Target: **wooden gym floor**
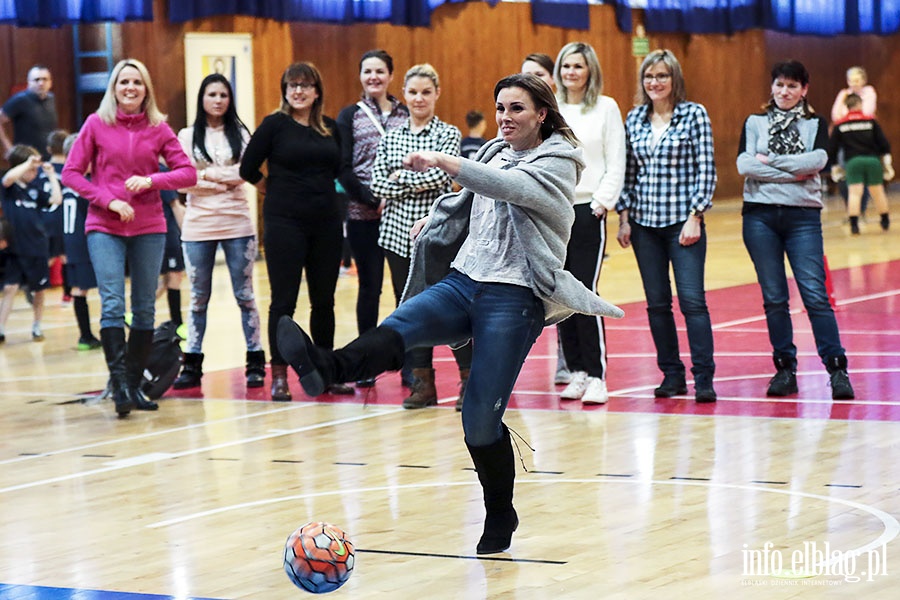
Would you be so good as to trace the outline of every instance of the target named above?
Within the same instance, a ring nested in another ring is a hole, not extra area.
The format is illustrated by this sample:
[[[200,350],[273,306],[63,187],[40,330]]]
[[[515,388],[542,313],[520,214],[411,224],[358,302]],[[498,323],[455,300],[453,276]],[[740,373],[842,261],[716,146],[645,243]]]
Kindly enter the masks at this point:
[[[718,403],[698,406],[691,396],[655,401],[651,389],[660,382],[633,256],[612,242],[602,276],[603,294],[626,308],[626,319],[607,322],[610,402],[601,408],[560,401],[553,382],[556,331],[547,329],[528,358],[505,421],[533,447],[517,443],[525,467],[518,470],[515,502],[522,521],[509,552],[485,558],[473,555],[484,517],[480,493],[454,409],[457,376],[447,349],[436,350],[440,407],[405,412],[398,374],[384,375],[371,392],[310,402],[293,380],[293,403],[271,403],[266,389],[247,391],[243,384],[243,341],[226,271],[217,268],[202,390],[165,396],[157,413],[136,413],[119,421],[109,405],[89,400],[106,382],[102,351],[77,352],[73,310],[59,306],[60,290],[49,291],[43,344],[30,341],[31,310],[20,297],[0,353],[0,599],[284,599],[302,596],[281,571],[282,546],[289,533],[308,520],[323,520],[344,527],[357,547],[356,570],[336,598],[586,598],[894,598],[900,582],[900,498],[898,432],[900,412],[900,331],[896,319],[900,289],[900,214],[894,212],[895,228],[882,234],[873,215],[859,237],[848,236],[839,200],[831,199],[823,216],[838,317],[857,399],[834,403],[799,298],[793,298],[800,393],[784,400],[764,397],[772,368],[759,290],[740,235],[739,203],[721,201],[708,217],[708,299],[715,330]],[[355,278],[351,274],[338,281],[338,344],[354,337]],[[258,302],[264,316],[269,302],[263,263],[256,268]],[[383,316],[391,307],[389,284],[384,287]],[[159,301],[158,322],[168,317],[164,299]],[[94,293],[90,306],[96,321],[100,306]],[[305,295],[297,314],[306,319]]]

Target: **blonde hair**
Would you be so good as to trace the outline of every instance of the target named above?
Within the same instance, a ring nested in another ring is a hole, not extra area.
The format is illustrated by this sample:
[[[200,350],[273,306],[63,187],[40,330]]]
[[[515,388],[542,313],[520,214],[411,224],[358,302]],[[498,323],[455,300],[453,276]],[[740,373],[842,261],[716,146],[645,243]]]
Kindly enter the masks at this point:
[[[407,72],[404,77],[404,89],[412,77],[422,77],[431,79],[436,89],[440,88],[439,76],[435,68],[430,63],[423,63],[412,66]]]
[[[111,73],[106,90],[96,113],[102,121],[110,125],[115,124],[118,105],[115,92],[116,83],[122,70],[126,67],[132,67],[138,71],[145,86],[145,97],[142,103],[141,109],[145,114],[151,126],[156,126],[166,121],[167,116],[159,110],[155,97],[154,89],[149,72],[143,63],[132,58],[122,60],[116,64]]]
[[[573,54],[579,54],[584,58],[589,76],[582,103],[582,112],[587,112],[596,105],[598,98],[602,95],[603,81],[602,72],[597,54],[590,44],[579,42],[571,42],[563,47],[560,51],[555,62],[553,76],[556,83],[558,99],[563,102],[568,102],[568,93],[562,81],[561,69],[564,59]]]

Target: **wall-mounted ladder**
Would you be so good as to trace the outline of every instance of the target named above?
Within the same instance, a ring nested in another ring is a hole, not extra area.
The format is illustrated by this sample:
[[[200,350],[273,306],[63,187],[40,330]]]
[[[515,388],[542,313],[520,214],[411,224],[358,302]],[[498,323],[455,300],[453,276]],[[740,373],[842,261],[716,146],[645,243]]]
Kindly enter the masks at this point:
[[[87,94],[103,94],[107,87],[109,77],[114,65],[112,23],[102,23],[103,35],[96,38],[102,42],[102,47],[88,50],[83,49],[82,31],[79,25],[73,25],[73,52],[74,62],[76,113],[77,124],[79,129],[85,118],[84,111],[84,99]],[[98,68],[105,61],[105,71]],[[93,27],[89,25],[83,27]]]

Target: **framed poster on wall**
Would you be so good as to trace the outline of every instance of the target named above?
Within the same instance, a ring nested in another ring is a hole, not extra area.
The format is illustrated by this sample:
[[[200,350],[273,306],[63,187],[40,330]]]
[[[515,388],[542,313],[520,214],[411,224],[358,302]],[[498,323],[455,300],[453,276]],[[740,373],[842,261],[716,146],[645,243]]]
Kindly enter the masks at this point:
[[[185,52],[185,91],[187,124],[193,124],[196,115],[197,97],[202,79],[213,72],[223,74],[231,83],[235,96],[234,101],[239,117],[252,131],[256,123],[253,67],[252,36],[248,33],[187,33],[184,38]],[[257,223],[257,193],[253,186],[245,184],[250,205],[251,214],[255,227]]]

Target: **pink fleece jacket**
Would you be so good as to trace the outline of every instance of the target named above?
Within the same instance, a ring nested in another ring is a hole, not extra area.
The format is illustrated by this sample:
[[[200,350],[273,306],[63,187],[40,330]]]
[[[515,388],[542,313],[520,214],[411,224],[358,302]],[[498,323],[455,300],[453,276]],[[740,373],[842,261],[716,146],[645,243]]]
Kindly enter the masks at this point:
[[[159,190],[190,187],[196,183],[197,173],[170,127],[165,122],[151,127],[144,113],[131,115],[118,112],[115,125],[105,124],[96,113],[89,116],[82,128],[62,171],[62,182],[90,202],[85,229],[126,237],[167,231]],[[110,202],[116,199],[123,200],[131,205],[136,213],[132,222],[122,222],[118,214],[108,209]],[[133,175],[150,176],[154,185],[148,190],[136,193],[130,192],[125,188],[125,181]],[[170,170],[160,173],[159,160],[164,160]]]

